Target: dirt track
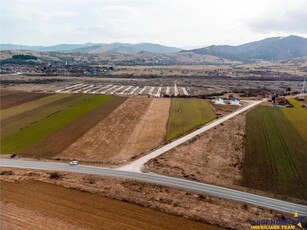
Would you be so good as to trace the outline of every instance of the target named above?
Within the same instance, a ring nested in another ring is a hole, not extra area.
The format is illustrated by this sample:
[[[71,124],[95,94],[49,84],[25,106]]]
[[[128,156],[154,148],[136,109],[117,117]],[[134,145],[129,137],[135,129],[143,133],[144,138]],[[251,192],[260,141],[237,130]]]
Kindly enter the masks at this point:
[[[1,99],[0,108],[3,109],[10,108],[10,107],[18,105],[24,103],[41,98],[47,96],[52,94],[42,93],[33,93],[18,91],[14,91],[13,93],[6,90],[1,89]]]
[[[243,114],[229,120],[221,125],[180,146],[172,150],[157,158],[150,161],[146,164],[146,168],[151,171],[174,176],[188,178],[199,181],[226,186],[239,185],[241,184],[242,176],[242,166],[244,158],[244,146],[245,124],[245,115]]]
[[[116,165],[127,161],[134,158],[139,155],[150,150],[160,144],[164,137],[165,133],[165,127],[167,122],[170,100],[166,99],[134,98],[130,98],[120,106],[111,114],[99,123],[80,138],[67,149],[57,156],[62,159],[71,159],[73,158],[89,162],[99,162],[112,165]]]
[[[172,229],[174,225],[179,229],[199,229],[216,230],[221,229],[216,227],[185,219],[124,202],[115,200],[97,195],[46,183],[32,180],[12,183],[1,181],[1,229],[84,229]]]

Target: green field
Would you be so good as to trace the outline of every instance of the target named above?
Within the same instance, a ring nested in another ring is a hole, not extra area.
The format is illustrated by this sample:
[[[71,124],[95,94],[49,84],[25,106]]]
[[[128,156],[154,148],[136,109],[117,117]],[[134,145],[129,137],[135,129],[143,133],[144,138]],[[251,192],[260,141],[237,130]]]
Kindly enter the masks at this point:
[[[6,109],[1,110],[0,112],[1,116],[1,120],[3,120],[10,117],[35,109],[44,105],[50,103],[57,101],[63,98],[71,96],[70,94],[55,94],[57,95],[53,95],[41,98],[37,100],[32,101],[16,106]]]
[[[2,139],[11,135],[22,129],[51,115],[59,112],[73,105],[81,102],[90,97],[89,95],[71,95],[68,97],[60,97],[59,100],[51,102],[52,103],[45,104],[37,108],[30,110],[26,110],[29,108],[25,107],[24,108],[26,111],[7,118],[2,121],[1,126],[1,137]]]
[[[259,106],[248,113],[246,119],[246,155],[243,169],[244,181],[245,186],[293,197],[303,198],[307,198],[307,172],[306,168],[307,162],[307,144],[300,135],[288,119],[286,118],[281,110],[273,107]]]
[[[199,99],[183,99],[179,98],[177,99],[172,99],[171,104],[169,118],[167,126],[166,141],[172,140],[186,133],[207,123],[215,119],[216,116],[212,109],[207,100]]]
[[[293,125],[295,127],[306,143],[307,143],[307,109],[302,107],[302,103],[294,99],[289,99],[289,101],[293,106],[294,104],[294,108],[283,108],[282,111],[286,117]]]
[[[83,95],[84,98],[78,103],[74,104],[59,112],[52,114],[43,119],[36,122],[1,140],[1,153],[11,153],[21,151],[36,143],[51,134],[59,130],[90,111],[100,105],[106,102],[112,98],[112,96],[103,96]]]

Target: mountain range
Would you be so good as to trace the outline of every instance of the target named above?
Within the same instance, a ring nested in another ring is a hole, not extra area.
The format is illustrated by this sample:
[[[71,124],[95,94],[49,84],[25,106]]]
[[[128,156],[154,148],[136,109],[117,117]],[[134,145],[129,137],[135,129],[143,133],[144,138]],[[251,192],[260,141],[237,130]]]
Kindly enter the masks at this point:
[[[224,45],[212,45],[207,47],[189,50],[184,50],[179,48],[150,43],[128,44],[130,43],[113,43],[109,44],[101,43],[71,44],[63,44],[51,46],[29,46],[9,44],[0,44],[0,50],[25,50],[45,52],[57,52],[89,54],[127,54],[132,55],[144,52],[163,54],[167,55],[186,54],[208,55],[232,61],[237,61],[248,62],[258,60],[279,60],[295,58],[307,56],[307,39],[305,38],[291,35],[287,37],[273,37],[258,41],[248,43],[236,46]]]
[[[180,51],[183,49],[178,48],[160,45],[159,44],[147,43],[132,44],[126,43],[113,43],[109,44],[99,43],[88,43],[84,44],[62,44],[50,46],[32,46],[9,44],[0,44],[0,50],[26,50],[44,52],[66,52],[81,53],[100,54],[105,53],[110,54],[115,53],[130,54],[135,54],[142,51],[149,52],[163,53],[164,54],[175,53]]]
[[[307,56],[307,39],[305,38],[291,35],[287,37],[273,37],[258,41],[236,46],[223,45],[217,46],[214,45],[203,48],[190,50],[192,52],[198,54],[217,56],[217,57],[224,58],[230,60],[242,61],[259,60],[277,60],[295,58],[305,56]]]

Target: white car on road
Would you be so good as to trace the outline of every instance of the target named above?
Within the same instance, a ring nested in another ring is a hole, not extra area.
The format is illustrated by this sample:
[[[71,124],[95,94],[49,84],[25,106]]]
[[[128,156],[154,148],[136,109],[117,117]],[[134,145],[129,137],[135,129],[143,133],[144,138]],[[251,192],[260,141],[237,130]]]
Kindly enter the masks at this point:
[[[71,162],[70,160],[69,165],[78,165],[78,161],[74,160],[72,161]]]

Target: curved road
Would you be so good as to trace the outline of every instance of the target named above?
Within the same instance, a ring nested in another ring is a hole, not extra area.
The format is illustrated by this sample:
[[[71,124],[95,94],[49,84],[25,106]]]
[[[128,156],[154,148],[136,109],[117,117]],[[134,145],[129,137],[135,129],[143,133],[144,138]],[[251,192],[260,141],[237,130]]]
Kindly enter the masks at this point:
[[[147,162],[152,159],[157,157],[174,148],[190,140],[196,136],[201,134],[214,127],[234,117],[263,102],[265,100],[260,100],[262,101],[246,101],[250,103],[250,104],[230,114],[218,119],[213,121],[198,129],[193,132],[186,135],[174,141],[155,150],[136,160],[126,165],[119,168],[117,169],[122,170],[137,172],[141,172],[142,166]]]
[[[186,190],[190,190],[198,193],[207,194],[213,196],[251,204],[254,205],[287,213],[292,214],[297,211],[300,215],[307,216],[307,206],[297,204],[271,198],[266,197],[244,192],[217,186],[181,179],[154,174],[138,173],[93,166],[83,166],[85,165],[72,166],[62,163],[16,160],[0,159],[0,167],[8,167],[32,169],[67,172],[74,173],[89,174],[94,175],[115,177],[135,180],[177,188]]]

